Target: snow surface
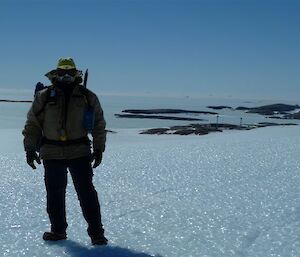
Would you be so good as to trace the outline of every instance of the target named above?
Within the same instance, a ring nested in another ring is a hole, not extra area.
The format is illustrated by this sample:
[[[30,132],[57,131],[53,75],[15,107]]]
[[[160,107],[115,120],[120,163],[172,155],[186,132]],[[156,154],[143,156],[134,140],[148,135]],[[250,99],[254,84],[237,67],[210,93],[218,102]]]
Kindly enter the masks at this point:
[[[300,196],[299,192],[300,178],[300,127],[294,126],[265,128],[249,131],[239,131],[211,134],[204,136],[169,136],[139,135],[133,130],[120,130],[118,134],[109,135],[103,162],[95,172],[94,180],[101,202],[103,221],[110,244],[105,247],[92,247],[86,232],[86,225],[81,213],[78,201],[71,180],[68,186],[67,203],[68,227],[68,240],[57,243],[45,243],[40,236],[50,227],[45,209],[45,191],[43,183],[43,170],[41,166],[34,172],[26,164],[22,147],[21,131],[16,129],[0,129],[0,174],[1,178],[0,197],[0,222],[1,234],[0,239],[2,256],[58,257],[62,256],[83,257],[89,256],[144,257],[156,256],[173,257],[237,257],[300,256]]]

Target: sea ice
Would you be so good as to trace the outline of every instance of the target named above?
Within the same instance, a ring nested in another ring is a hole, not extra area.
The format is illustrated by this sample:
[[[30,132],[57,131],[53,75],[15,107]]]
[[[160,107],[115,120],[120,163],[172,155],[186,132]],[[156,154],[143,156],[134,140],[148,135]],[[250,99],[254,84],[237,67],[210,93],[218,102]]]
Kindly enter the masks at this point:
[[[72,183],[69,183],[67,191],[68,241],[56,243],[46,243],[41,239],[42,233],[50,227],[45,209],[45,195],[42,166],[34,171],[26,164],[22,147],[21,130],[0,129],[0,174],[1,178],[0,201],[1,252],[3,256],[15,257],[20,256],[71,256],[75,257],[98,256],[146,257],[153,256],[176,257],[237,257],[300,256],[300,196],[299,191],[300,175],[300,129],[296,126],[266,128],[249,131],[239,131],[211,134],[204,136],[166,136],[138,135],[135,130],[119,130],[117,134],[109,134],[103,161],[100,167],[95,170],[94,181],[100,197],[103,221],[110,244],[106,247],[91,247],[86,231],[86,227]]]

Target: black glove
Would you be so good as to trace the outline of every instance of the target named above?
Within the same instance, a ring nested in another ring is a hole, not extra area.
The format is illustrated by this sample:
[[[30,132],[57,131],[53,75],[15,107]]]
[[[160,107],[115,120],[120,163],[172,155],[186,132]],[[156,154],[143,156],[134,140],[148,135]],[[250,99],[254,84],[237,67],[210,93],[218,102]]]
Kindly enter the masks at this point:
[[[101,164],[102,160],[102,152],[98,150],[95,150],[92,154],[91,160],[91,164],[94,160],[93,168],[95,168],[99,166]]]
[[[38,164],[41,164],[40,158],[39,157],[35,151],[27,151],[26,154],[26,158],[28,165],[32,167],[32,169],[36,169],[36,167],[34,163],[35,160]]]

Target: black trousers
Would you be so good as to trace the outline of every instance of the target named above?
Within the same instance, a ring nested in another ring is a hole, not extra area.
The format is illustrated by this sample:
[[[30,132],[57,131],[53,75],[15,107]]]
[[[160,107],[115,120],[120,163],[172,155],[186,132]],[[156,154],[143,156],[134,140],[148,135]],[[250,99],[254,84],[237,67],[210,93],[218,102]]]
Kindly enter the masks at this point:
[[[74,186],[82,209],[83,215],[88,225],[87,231],[90,236],[96,235],[104,233],[101,221],[100,205],[97,194],[92,181],[93,171],[90,162],[90,156],[68,160],[44,160],[43,162],[45,170],[45,181],[47,196],[47,210],[51,225],[51,231],[58,233],[65,233],[67,228],[65,199],[67,182],[67,172],[70,171]]]

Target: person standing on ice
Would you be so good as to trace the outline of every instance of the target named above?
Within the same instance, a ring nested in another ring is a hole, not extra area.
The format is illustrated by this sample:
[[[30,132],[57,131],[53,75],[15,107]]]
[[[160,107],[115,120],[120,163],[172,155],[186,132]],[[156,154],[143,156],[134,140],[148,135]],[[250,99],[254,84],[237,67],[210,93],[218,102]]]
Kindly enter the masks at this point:
[[[101,219],[100,206],[97,193],[92,182],[93,169],[99,166],[102,160],[102,154],[105,150],[106,132],[105,128],[106,124],[98,97],[91,91],[82,86],[82,72],[77,69],[72,58],[61,58],[58,62],[57,68],[45,74],[50,80],[52,85],[36,93],[33,103],[27,115],[27,119],[23,132],[27,163],[34,169],[36,169],[34,161],[41,165],[40,157],[43,161],[45,173],[45,183],[47,195],[47,210],[51,225],[51,231],[43,233],[43,239],[47,241],[56,241],[68,238],[66,231],[68,225],[66,220],[65,199],[67,180],[67,172],[70,171],[74,186],[82,209],[83,215],[88,225],[87,231],[93,245],[103,245],[107,244]],[[91,150],[91,142],[88,137],[88,132],[91,132],[93,152]],[[86,120],[92,118],[92,127],[88,125]],[[38,150],[41,156],[37,155]]]

